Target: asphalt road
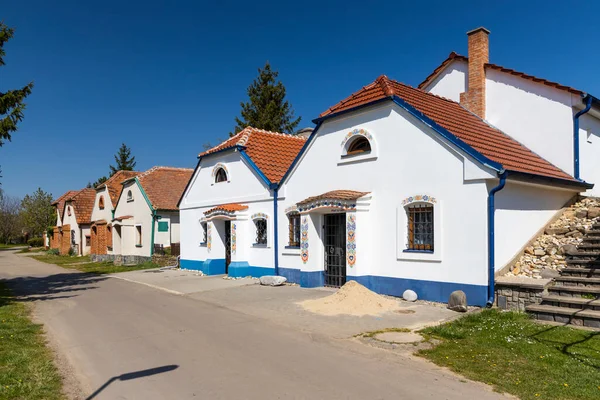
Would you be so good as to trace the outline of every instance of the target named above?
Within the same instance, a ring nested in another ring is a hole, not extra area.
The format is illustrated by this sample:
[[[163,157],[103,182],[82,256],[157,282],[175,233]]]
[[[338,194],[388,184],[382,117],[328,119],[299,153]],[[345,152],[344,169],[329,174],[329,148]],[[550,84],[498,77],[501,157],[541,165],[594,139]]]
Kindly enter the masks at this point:
[[[84,394],[77,398],[112,399],[452,399],[506,399],[483,385],[466,381],[422,360],[402,356],[352,341],[312,335],[275,324],[269,321],[191,298],[172,294],[134,283],[111,278],[84,275],[26,258],[7,251],[0,251],[0,278],[7,279],[24,301],[32,301],[36,320],[44,324],[53,348],[57,351],[62,370],[76,379],[78,389],[70,388],[71,395],[79,389]]]

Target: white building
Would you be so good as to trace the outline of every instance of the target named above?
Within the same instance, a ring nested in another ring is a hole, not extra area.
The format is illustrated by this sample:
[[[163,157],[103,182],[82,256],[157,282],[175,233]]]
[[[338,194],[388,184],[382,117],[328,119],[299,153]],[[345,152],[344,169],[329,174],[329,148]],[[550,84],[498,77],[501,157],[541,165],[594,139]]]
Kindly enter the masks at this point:
[[[161,246],[165,248],[180,242],[179,215],[177,204],[187,183],[190,179],[193,170],[189,169],[158,166],[123,181],[121,192],[116,204],[112,221],[112,252],[115,257],[115,261],[127,264],[142,262],[150,259],[154,252],[155,245]]]
[[[96,192],[94,204],[91,216],[91,227],[90,231],[91,237],[91,245],[90,252],[95,260],[112,259],[113,252],[112,239],[112,222],[117,201],[121,193],[123,181],[134,177],[140,174],[140,172],[132,171],[118,171],[106,181],[95,188]]]
[[[67,235],[66,231],[70,231],[70,246],[73,248],[76,255],[86,255],[90,254],[91,242],[90,230],[91,220],[91,214],[94,202],[95,194],[95,190],[90,188],[85,188],[66,198],[64,202],[64,208],[62,212],[62,236]],[[63,246],[61,253],[65,254],[65,249]]]
[[[589,182],[600,182],[600,100],[583,91],[495,64],[489,63],[489,31],[483,27],[468,32],[468,58],[454,52],[419,85],[421,89],[459,102],[492,125],[498,128],[576,178]],[[600,187],[596,186],[586,194],[600,196]]]
[[[181,219],[182,238],[181,245],[181,268],[199,270],[211,275],[227,273],[235,277],[272,275],[275,271],[276,237],[274,233],[277,205],[274,198],[279,182],[288,169],[306,141],[305,137],[282,134],[251,128],[247,128],[225,142],[201,154],[195,171],[179,203]]]

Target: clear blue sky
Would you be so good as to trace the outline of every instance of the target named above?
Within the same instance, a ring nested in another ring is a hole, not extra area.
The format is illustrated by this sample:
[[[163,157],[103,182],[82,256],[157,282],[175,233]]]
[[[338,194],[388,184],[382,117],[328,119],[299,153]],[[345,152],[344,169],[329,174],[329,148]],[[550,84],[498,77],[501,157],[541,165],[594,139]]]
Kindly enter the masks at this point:
[[[452,50],[466,55],[466,31],[482,25],[491,30],[490,57],[492,62],[572,86],[600,97],[600,82],[597,71],[600,56],[595,42],[600,2],[519,1],[429,1],[341,2],[312,1],[296,2],[276,1],[271,3],[215,1],[75,1],[2,1],[0,19],[16,30],[15,37],[6,46],[6,66],[0,68],[0,91],[21,86],[33,79],[35,86],[19,131],[0,150],[0,165],[3,172],[2,187],[10,195],[23,196],[40,186],[57,197],[68,189],[78,189],[108,172],[108,166],[122,141],[131,147],[140,171],[155,165],[194,167],[203,143],[227,137],[240,110],[239,102],[246,100],[246,89],[267,59],[278,72],[297,115],[302,117],[301,127],[308,126],[318,114],[382,74],[414,86],[421,82]]]

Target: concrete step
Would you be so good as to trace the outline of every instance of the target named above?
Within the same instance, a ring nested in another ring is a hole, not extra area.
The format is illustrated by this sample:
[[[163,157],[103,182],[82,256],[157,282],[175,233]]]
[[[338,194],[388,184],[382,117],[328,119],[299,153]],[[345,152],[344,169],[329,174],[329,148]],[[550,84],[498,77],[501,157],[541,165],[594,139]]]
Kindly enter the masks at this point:
[[[587,268],[569,267],[563,268],[560,272],[562,276],[572,276],[589,277],[593,278],[600,277],[600,266],[597,268]]]
[[[583,242],[586,243],[595,243],[600,242],[600,235],[586,235],[584,236],[583,237]]]
[[[567,265],[580,265],[585,267],[600,266],[600,259],[591,259],[593,260],[581,259],[574,258],[572,259],[567,259],[566,261]]]
[[[526,307],[526,311],[533,315],[537,319],[551,321],[578,326],[584,326],[596,328],[600,328],[600,311],[585,310],[563,307],[559,307],[547,305],[531,305]]]
[[[570,258],[599,258],[600,256],[600,248],[578,248],[578,251],[570,253],[567,257]]]
[[[600,311],[600,300],[596,299],[595,300],[575,297],[570,297],[551,295],[547,295],[542,297],[542,305],[548,305],[558,307],[578,309],[582,309],[594,311]]]
[[[600,299],[600,288],[594,287],[567,286],[566,286],[549,286],[548,291],[550,295],[556,295],[568,297],[573,297],[588,298],[589,300],[596,299]]]
[[[600,277],[581,277],[565,276],[561,276],[554,279],[554,285],[557,286],[577,287],[586,288],[596,288],[600,289]]]
[[[584,234],[585,233],[587,235],[593,235],[600,236],[600,229],[596,229],[592,228],[593,229],[585,230]]]
[[[600,249],[600,243],[596,244],[589,244],[583,243],[578,246],[577,247],[578,250],[592,250]]]

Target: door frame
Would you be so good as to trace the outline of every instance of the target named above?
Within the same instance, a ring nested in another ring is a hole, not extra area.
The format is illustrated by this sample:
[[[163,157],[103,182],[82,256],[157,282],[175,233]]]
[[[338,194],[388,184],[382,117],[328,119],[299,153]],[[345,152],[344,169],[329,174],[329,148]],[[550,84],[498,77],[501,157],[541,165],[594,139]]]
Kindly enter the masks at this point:
[[[323,247],[324,255],[323,259],[324,265],[324,286],[333,287],[341,287],[346,283],[347,279],[346,247],[347,243],[346,226],[346,213],[331,213],[323,215]],[[335,224],[327,222],[332,219],[336,219]],[[328,232],[333,228],[337,229],[337,232]],[[330,240],[333,242],[330,245]]]

